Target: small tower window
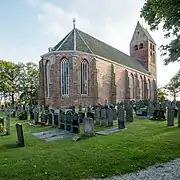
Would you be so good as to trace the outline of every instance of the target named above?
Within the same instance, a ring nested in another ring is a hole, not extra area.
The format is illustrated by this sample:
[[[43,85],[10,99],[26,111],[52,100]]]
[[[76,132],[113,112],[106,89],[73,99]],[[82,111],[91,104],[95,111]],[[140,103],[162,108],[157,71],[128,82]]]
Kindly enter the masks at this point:
[[[150,56],[152,56],[152,51],[150,51]]]
[[[138,50],[138,45],[135,45],[134,48],[135,51]]]
[[[153,51],[155,50],[154,44],[152,47]]]
[[[140,49],[143,49],[143,43],[140,43],[140,47],[139,45]]]
[[[152,44],[150,42],[150,49],[152,49]]]
[[[152,60],[153,63],[155,63],[155,53],[153,53]]]

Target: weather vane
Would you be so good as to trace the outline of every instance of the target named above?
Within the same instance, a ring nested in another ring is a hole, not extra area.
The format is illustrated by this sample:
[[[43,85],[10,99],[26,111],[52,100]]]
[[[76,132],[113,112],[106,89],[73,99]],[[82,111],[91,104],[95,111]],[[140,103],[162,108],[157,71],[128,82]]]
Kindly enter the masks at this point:
[[[75,18],[73,18],[73,26],[75,29],[75,25],[76,21]]]

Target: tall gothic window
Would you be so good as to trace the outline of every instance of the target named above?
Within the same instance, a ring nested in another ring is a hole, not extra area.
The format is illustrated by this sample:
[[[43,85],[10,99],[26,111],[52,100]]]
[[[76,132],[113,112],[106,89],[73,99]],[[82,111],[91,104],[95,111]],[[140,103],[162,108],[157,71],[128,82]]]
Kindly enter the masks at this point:
[[[46,96],[49,97],[50,97],[51,87],[51,65],[50,61],[47,61],[46,66]]]
[[[81,94],[86,94],[87,96],[88,92],[88,84],[89,70],[89,66],[87,61],[85,60],[84,59],[81,63]]]
[[[134,79],[133,74],[130,74],[129,78],[129,82],[130,94],[130,99],[133,99],[134,97]]]
[[[61,60],[61,95],[69,95],[69,64],[68,60],[64,58],[64,59]]]
[[[143,98],[143,80],[141,75],[140,77],[139,82],[140,96],[141,101]]]

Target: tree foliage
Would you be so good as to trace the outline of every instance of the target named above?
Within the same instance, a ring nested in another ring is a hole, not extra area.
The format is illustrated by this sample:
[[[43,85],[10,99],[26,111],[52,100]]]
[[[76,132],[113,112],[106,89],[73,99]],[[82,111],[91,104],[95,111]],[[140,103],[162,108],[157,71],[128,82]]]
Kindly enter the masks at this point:
[[[158,88],[157,91],[158,97],[158,101],[162,101],[166,100],[166,96],[168,96],[168,95],[164,88]]]
[[[171,79],[170,81],[165,87],[169,92],[172,97],[173,97],[175,101],[177,99],[175,98],[179,95],[180,91],[180,69]]]
[[[25,63],[20,63],[16,64],[8,61],[0,60],[0,95],[1,99],[0,100],[4,99],[6,101],[7,99],[11,101],[13,105],[15,102],[15,97],[20,101],[24,101],[28,103],[30,103],[34,102],[34,99],[38,100],[37,99],[38,77],[39,71],[38,73],[38,68],[37,64],[30,62],[23,64]]]
[[[168,37],[172,36],[175,38],[169,44],[165,45],[161,45],[160,49],[161,49],[162,54],[160,55],[164,56],[167,56],[164,60],[165,65],[167,65],[171,62],[180,61],[180,1],[178,0],[146,0],[141,10],[141,17],[143,17],[150,27],[151,30],[158,30],[162,25],[163,30],[165,33],[165,38],[170,38]]]

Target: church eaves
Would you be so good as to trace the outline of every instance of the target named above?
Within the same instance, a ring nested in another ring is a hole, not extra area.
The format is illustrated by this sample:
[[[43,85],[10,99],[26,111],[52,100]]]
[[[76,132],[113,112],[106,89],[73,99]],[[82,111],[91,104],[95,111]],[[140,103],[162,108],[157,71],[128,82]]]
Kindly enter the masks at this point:
[[[95,55],[100,56],[113,61],[115,62],[134,69],[140,71],[144,73],[149,74],[149,73],[142,65],[138,60],[132,57],[105,43],[95,38],[90,35],[79,30],[75,28],[72,31],[60,41],[53,49],[55,51],[61,51],[74,50],[74,34],[76,34],[76,50],[79,51],[92,54]],[[76,31],[76,33],[73,32]]]

